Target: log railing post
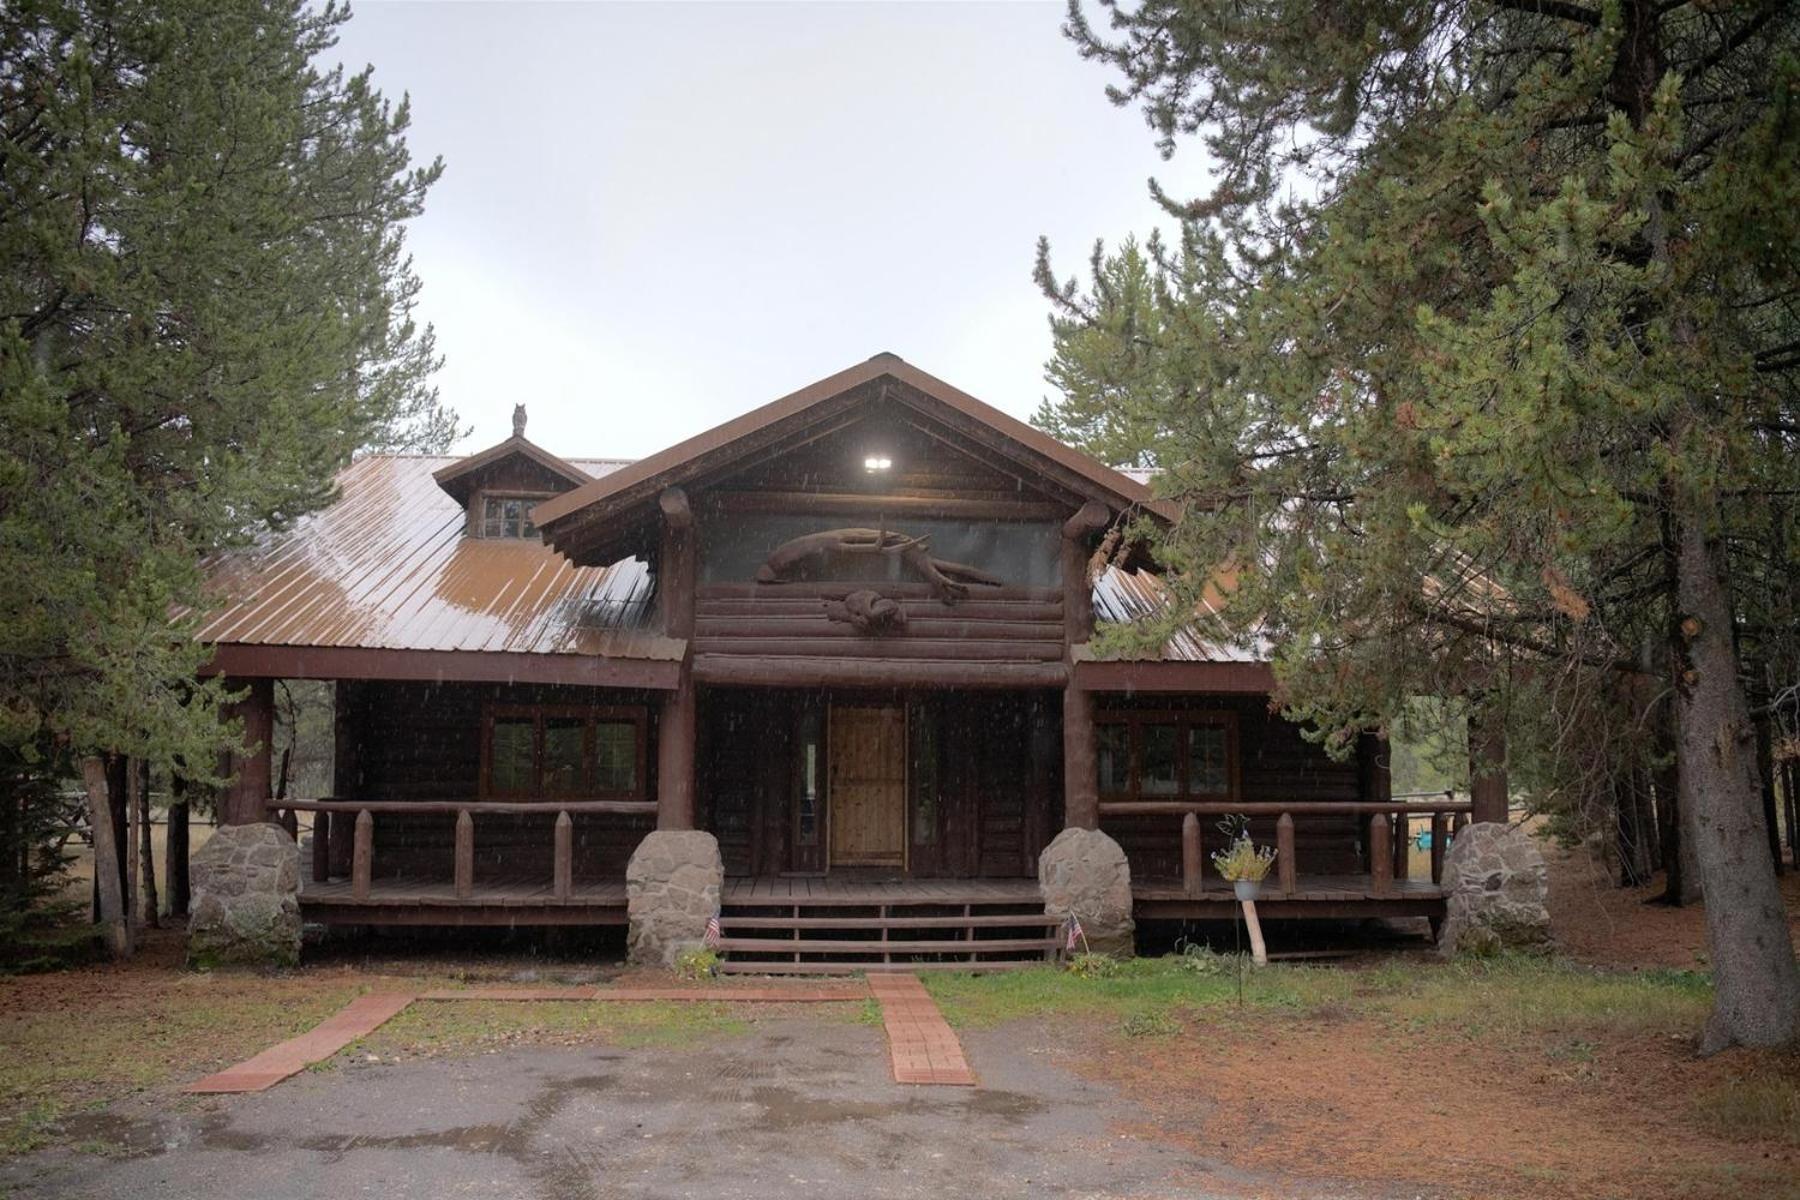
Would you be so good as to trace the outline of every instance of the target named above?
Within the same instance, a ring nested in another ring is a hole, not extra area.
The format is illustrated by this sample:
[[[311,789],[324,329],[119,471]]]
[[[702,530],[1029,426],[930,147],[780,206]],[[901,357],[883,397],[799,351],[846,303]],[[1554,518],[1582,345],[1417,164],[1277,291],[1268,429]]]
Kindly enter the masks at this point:
[[[1459,811],[1455,816],[1452,828],[1452,836],[1453,838],[1464,830],[1470,822],[1470,813]]]
[[[456,897],[466,899],[472,895],[474,866],[474,824],[472,814],[465,809],[458,813],[455,824],[454,855],[454,885]]]
[[[568,812],[564,811],[557,816],[554,829],[553,876],[553,890],[556,900],[568,900],[572,890],[572,821]]]
[[[332,814],[327,811],[315,811],[312,815],[312,877],[315,882],[324,883],[330,878],[330,851]]]
[[[1276,826],[1277,848],[1277,867],[1280,890],[1283,896],[1292,896],[1296,890],[1297,866],[1295,860],[1295,825],[1292,815],[1284,812],[1278,819]]]
[[[1189,897],[1199,897],[1203,890],[1203,877],[1202,838],[1200,824],[1196,814],[1189,812],[1183,817],[1181,827],[1183,878],[1183,893]]]
[[[1409,814],[1402,812],[1394,815],[1392,819],[1394,827],[1393,858],[1393,875],[1395,879],[1404,881],[1410,877],[1411,822]]]
[[[1374,895],[1383,896],[1391,894],[1393,869],[1392,846],[1392,817],[1385,813],[1378,813],[1370,817],[1370,847],[1371,891]]]
[[[659,504],[663,517],[662,537],[656,565],[656,585],[665,635],[686,642],[676,688],[663,696],[657,727],[658,815],[658,830],[692,830],[695,826],[695,777],[696,696],[693,683],[691,642],[694,630],[697,575],[697,545],[692,508],[683,489],[673,486],[660,493]]]
[[[288,836],[298,842],[298,811],[292,808],[285,808],[280,810],[279,824]]]
[[[1432,814],[1431,827],[1430,876],[1433,885],[1439,885],[1442,881],[1444,858],[1449,829],[1449,814],[1439,811]]]
[[[355,821],[351,871],[352,895],[354,899],[361,901],[369,899],[371,883],[374,817],[367,809],[359,811]]]

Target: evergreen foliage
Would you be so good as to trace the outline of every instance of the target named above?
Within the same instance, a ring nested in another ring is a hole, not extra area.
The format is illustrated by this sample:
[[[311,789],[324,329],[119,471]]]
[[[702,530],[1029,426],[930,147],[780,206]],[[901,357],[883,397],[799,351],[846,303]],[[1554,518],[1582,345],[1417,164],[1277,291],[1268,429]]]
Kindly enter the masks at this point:
[[[1711,1044],[1793,1037],[1800,998],[1785,930],[1757,913],[1780,913],[1760,818],[1743,674],[1795,679],[1792,625],[1742,615],[1790,613],[1795,569],[1790,498],[1800,487],[1800,8],[1779,2],[1718,5],[1637,0],[1318,4],[1147,0],[1128,9],[1104,3],[1108,32],[1072,4],[1067,30],[1083,54],[1116,68],[1115,103],[1140,105],[1167,154],[1198,136],[1216,166],[1215,187],[1192,201],[1157,192],[1180,235],[1096,256],[1089,285],[1057,278],[1041,245],[1037,277],[1056,306],[1052,379],[1064,393],[1039,422],[1110,457],[1154,461],[1187,512],[1159,547],[1190,603],[1223,563],[1235,584],[1218,620],[1222,636],[1255,629],[1275,641],[1281,702],[1341,751],[1365,728],[1391,728],[1413,696],[1479,697],[1506,716],[1520,765],[1556,782],[1596,754],[1632,772],[1656,765],[1646,714],[1659,693],[1675,695],[1684,801],[1696,826],[1721,993]]]
[[[0,745],[27,755],[50,739],[70,758],[111,751],[200,774],[234,733],[218,716],[222,685],[195,681],[207,652],[189,637],[203,609],[202,557],[288,523],[329,501],[334,473],[362,446],[443,447],[456,429],[428,381],[436,360],[432,334],[409,317],[418,291],[401,233],[442,166],[412,166],[404,140],[408,106],[385,101],[369,76],[315,67],[349,11],[292,0],[22,0],[0,8],[0,445],[0,563]]]

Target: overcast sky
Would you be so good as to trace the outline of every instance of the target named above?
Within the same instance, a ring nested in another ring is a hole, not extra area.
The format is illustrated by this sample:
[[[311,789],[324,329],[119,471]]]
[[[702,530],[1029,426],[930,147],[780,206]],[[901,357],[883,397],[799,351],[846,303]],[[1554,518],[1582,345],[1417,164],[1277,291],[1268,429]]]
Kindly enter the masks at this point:
[[[1049,235],[1064,276],[1084,265],[1092,239],[1147,231],[1158,219],[1145,184],[1152,173],[1184,191],[1199,190],[1197,151],[1163,164],[1139,112],[1114,108],[1102,94],[1111,72],[1082,60],[1060,33],[1061,3],[599,4],[360,2],[337,50],[349,67],[373,63],[377,85],[389,96],[412,95],[414,156],[443,155],[447,169],[411,232],[425,318],[435,324],[446,361],[438,385],[475,433],[460,448],[475,449],[505,437],[513,403],[529,404],[531,438],[562,456],[642,456],[885,349],[1022,418],[1046,392],[1047,308],[1030,279],[1035,237]]]

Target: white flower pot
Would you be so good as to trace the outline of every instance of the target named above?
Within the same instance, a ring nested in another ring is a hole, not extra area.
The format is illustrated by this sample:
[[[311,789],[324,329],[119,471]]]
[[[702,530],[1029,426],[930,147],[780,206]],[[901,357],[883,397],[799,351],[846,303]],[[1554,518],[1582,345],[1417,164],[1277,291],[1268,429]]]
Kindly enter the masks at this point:
[[[1233,888],[1237,901],[1253,901],[1259,897],[1261,880],[1238,879],[1233,881]]]

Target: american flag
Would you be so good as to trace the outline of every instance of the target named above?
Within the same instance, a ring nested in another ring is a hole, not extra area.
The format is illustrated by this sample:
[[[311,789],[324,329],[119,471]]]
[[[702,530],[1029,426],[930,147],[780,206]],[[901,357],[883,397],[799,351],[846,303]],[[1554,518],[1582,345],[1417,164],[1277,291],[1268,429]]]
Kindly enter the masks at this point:
[[[719,914],[714,914],[707,923],[703,939],[705,945],[710,948],[717,948],[720,944],[722,937]]]
[[[1070,914],[1067,920],[1067,930],[1065,946],[1065,951],[1074,952],[1077,948],[1079,942],[1084,936],[1083,930],[1078,918],[1074,914]]]

